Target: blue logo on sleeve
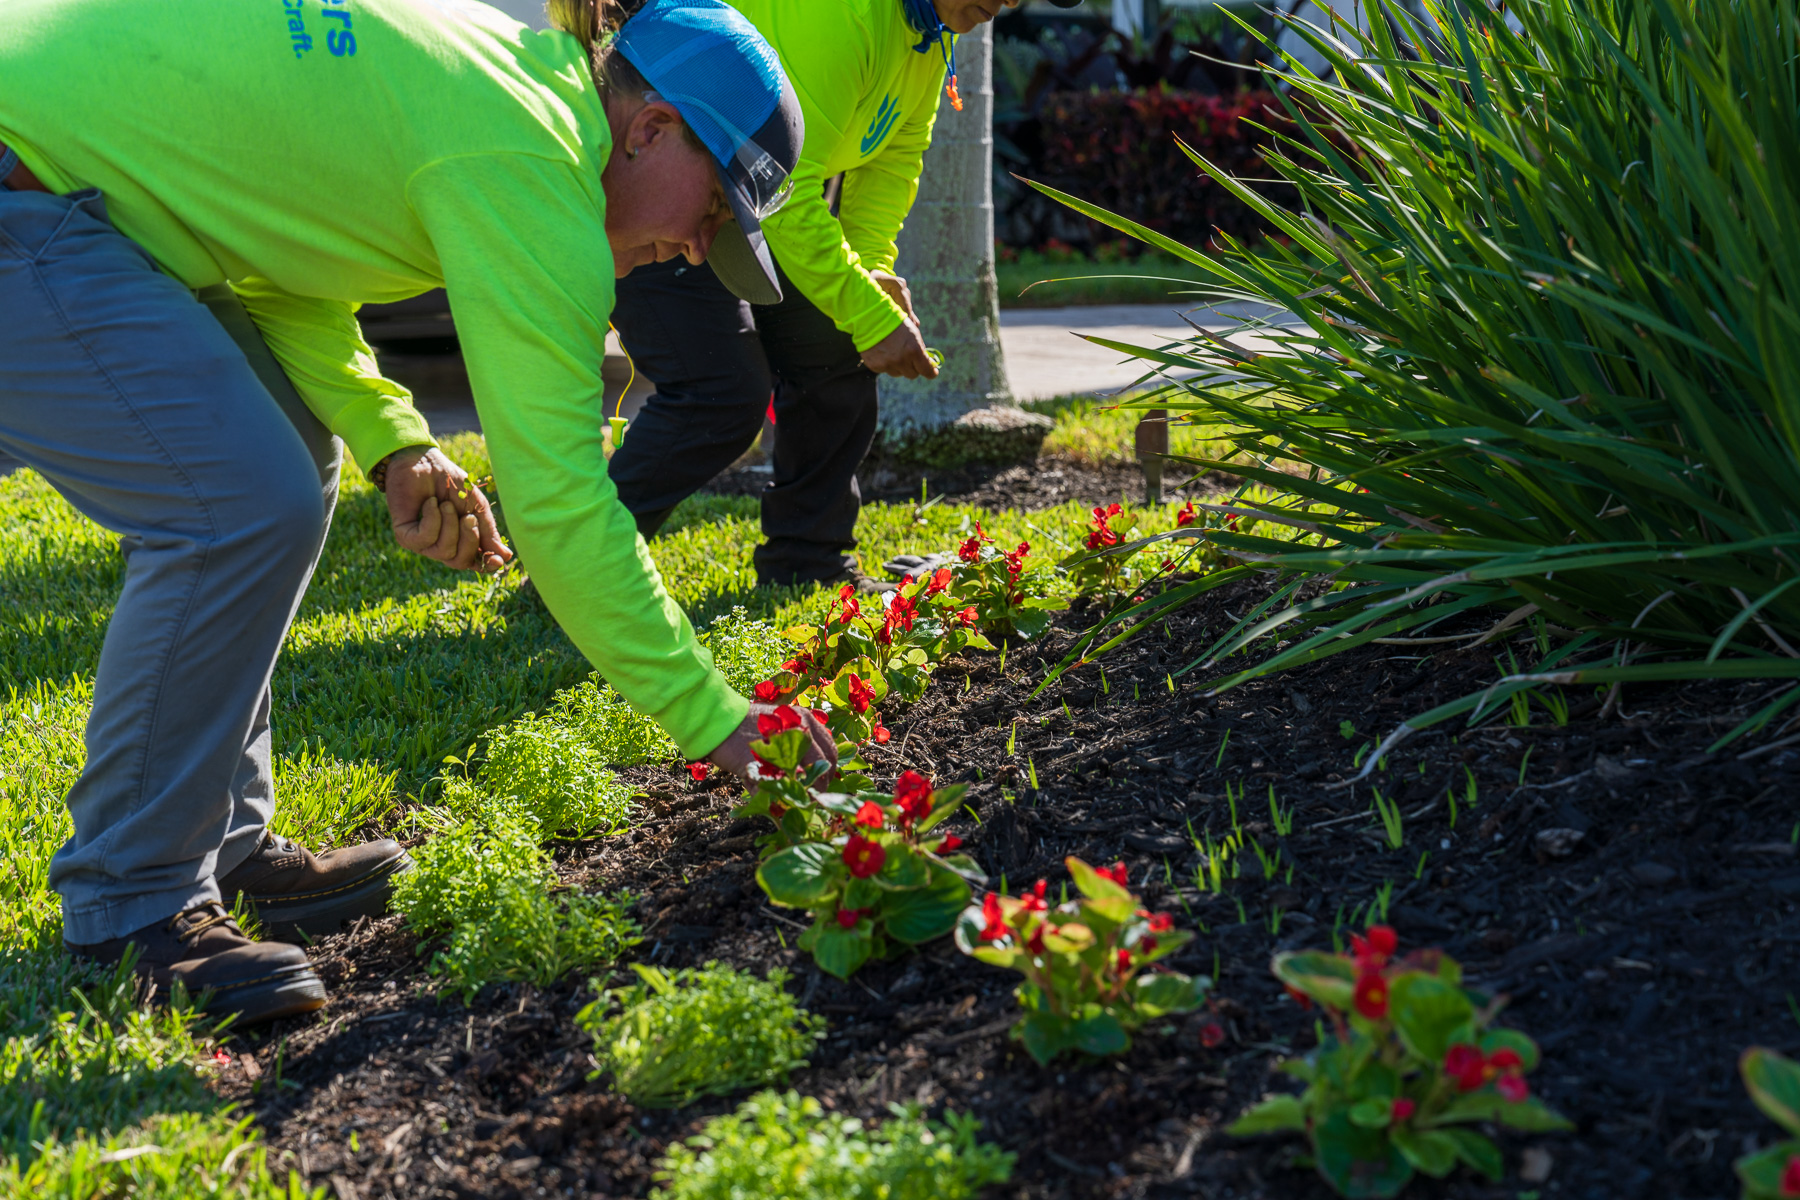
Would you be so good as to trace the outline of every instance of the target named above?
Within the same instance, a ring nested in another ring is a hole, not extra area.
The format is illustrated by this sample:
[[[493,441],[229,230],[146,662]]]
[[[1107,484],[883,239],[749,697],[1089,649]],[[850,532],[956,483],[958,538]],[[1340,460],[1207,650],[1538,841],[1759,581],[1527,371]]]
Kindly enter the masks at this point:
[[[899,105],[892,95],[884,98],[866,134],[862,137],[860,145],[862,154],[867,156],[881,143],[897,121],[900,114]]]

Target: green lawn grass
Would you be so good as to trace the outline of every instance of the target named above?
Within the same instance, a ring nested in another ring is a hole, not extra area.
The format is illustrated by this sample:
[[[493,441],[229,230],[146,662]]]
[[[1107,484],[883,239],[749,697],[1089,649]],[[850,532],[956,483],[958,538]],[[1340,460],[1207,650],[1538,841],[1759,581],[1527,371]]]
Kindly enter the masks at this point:
[[[204,1084],[214,1031],[181,1009],[143,1007],[108,974],[74,967],[63,954],[58,904],[46,885],[48,859],[71,829],[61,798],[81,769],[93,671],[123,572],[115,540],[69,507],[40,477],[22,469],[0,482],[0,981],[0,1194],[188,1196],[288,1196],[287,1169],[265,1161],[254,1127],[229,1111]],[[277,829],[319,848],[418,825],[420,813],[445,813],[431,784],[446,764],[529,712],[544,713],[614,749],[610,762],[656,752],[639,719],[621,709],[516,572],[492,579],[459,575],[393,545],[380,495],[350,466],[329,542],[273,677]],[[651,549],[671,592],[700,629],[722,618],[720,648],[733,679],[742,684],[773,648],[746,650],[745,616],[789,624],[824,605],[820,589],[756,589],[749,558],[760,532],[754,498],[699,496],[681,505]],[[1086,510],[1080,503],[1026,514],[939,503],[869,505],[859,524],[860,553],[868,570],[898,552],[944,550],[978,523],[1006,545],[1029,539],[1038,555],[1057,559],[1075,547]],[[1100,457],[1131,418],[1070,402],[1056,409],[1066,442]],[[477,476],[488,471],[481,439],[466,435],[448,440],[445,450]],[[1172,526],[1172,506],[1146,514],[1145,532]],[[116,1150],[152,1143],[162,1151],[122,1157]]]
[[[1001,308],[1035,308],[1092,305],[1168,303],[1184,307],[1199,303],[1203,297],[1192,294],[1202,287],[1201,273],[1188,262],[1149,251],[1133,259],[1100,260],[1068,253],[1048,254],[1028,250],[1020,252],[1014,260],[996,262],[998,301]]]

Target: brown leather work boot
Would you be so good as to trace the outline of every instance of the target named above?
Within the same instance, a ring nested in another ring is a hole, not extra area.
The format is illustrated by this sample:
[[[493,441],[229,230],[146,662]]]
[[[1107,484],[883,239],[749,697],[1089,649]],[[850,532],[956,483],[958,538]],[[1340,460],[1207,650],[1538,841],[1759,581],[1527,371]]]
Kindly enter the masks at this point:
[[[326,989],[302,950],[294,946],[252,941],[244,935],[221,905],[209,901],[115,940],[89,945],[64,944],[71,955],[116,965],[133,945],[139,951],[133,969],[166,990],[179,980],[207,1013],[218,1015],[237,1013],[237,1028],[317,1010],[326,1004]]]
[[[295,942],[335,933],[357,917],[385,914],[393,877],[411,867],[412,861],[397,841],[381,839],[316,855],[289,839],[265,833],[257,848],[246,860],[216,882],[227,904],[242,894],[271,938]]]

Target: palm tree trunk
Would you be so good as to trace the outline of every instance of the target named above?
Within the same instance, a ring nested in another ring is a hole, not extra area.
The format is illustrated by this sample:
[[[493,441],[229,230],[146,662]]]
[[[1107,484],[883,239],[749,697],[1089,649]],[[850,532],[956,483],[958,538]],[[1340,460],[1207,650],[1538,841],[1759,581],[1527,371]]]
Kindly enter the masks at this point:
[[[1048,422],[1020,412],[1014,403],[1001,350],[993,249],[992,156],[992,27],[985,25],[957,40],[956,61],[964,110],[956,113],[942,95],[931,146],[926,153],[919,194],[899,239],[898,273],[908,279],[927,344],[941,351],[945,359],[936,380],[881,379],[882,441],[887,449],[904,454],[927,443],[938,448],[926,457],[939,461],[945,444],[966,443],[952,458],[992,458],[994,425],[1029,427],[1041,441],[1037,426]]]

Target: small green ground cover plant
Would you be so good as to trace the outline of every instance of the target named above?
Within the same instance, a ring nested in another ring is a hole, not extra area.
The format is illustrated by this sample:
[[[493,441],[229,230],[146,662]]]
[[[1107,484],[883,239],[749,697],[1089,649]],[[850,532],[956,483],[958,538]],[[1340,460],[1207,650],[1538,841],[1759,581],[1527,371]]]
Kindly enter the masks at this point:
[[[1239,1136],[1283,1131],[1303,1133],[1311,1140],[1313,1165],[1328,1184],[1346,1198],[1394,1197],[1419,1173],[1442,1179],[1462,1163],[1497,1183],[1504,1173],[1500,1150],[1488,1137],[1467,1126],[1486,1122],[1536,1132],[1570,1130],[1573,1125],[1531,1095],[1525,1076],[1539,1064],[1539,1049],[1524,1033],[1491,1025],[1499,1005],[1463,989],[1459,964],[1435,949],[1395,957],[1399,942],[1392,928],[1378,924],[1352,937],[1352,953],[1285,952],[1275,957],[1272,970],[1298,1002],[1320,1005],[1330,1020],[1329,1032],[1321,1025],[1319,1047],[1304,1057],[1285,1060],[1279,1069],[1307,1084],[1302,1094],[1272,1096],[1246,1112],[1230,1129]]]
[[[817,1100],[770,1090],[749,1098],[734,1113],[709,1120],[701,1134],[671,1147],[658,1175],[663,1184],[653,1194],[663,1200],[746,1200],[751,1197],[780,1197],[784,1200],[968,1200],[985,1187],[1009,1180],[1015,1155],[976,1140],[980,1123],[970,1115],[946,1112],[942,1123],[925,1120],[916,1106],[891,1106],[893,1117],[871,1128],[856,1118],[826,1112]]]
[[[610,1074],[612,1087],[641,1107],[681,1107],[702,1096],[721,1095],[744,1088],[784,1082],[790,1072],[808,1065],[806,1057],[824,1034],[824,1020],[799,1009],[785,987],[789,975],[777,967],[765,980],[711,961],[704,968],[667,972],[641,964],[632,964],[639,981],[629,987],[609,989],[577,1015],[577,1024],[592,1035],[598,1067],[591,1079]]]
[[[1154,967],[1193,938],[1190,932],[1174,929],[1171,915],[1146,911],[1129,888],[1124,864],[1099,869],[1071,856],[1064,861],[1079,893],[1077,899],[1051,907],[1045,879],[1015,898],[990,893],[960,915],[955,928],[956,944],[964,953],[996,966],[1019,971],[1026,977],[1014,993],[1025,1013],[1012,1032],[1036,1061],[1044,1065],[1067,1051],[1099,1056],[1123,1053],[1130,1047],[1130,1035],[1156,1018],[1192,1011],[1202,1004],[1211,981]]]
[[[573,892],[551,893],[556,878],[546,855],[539,847],[537,829],[501,814],[489,824],[468,818],[414,850],[415,867],[397,878],[391,904],[424,939],[420,951],[436,945],[428,966],[466,1000],[488,983],[525,982],[545,986],[570,973],[606,965],[642,939],[628,913],[629,897],[609,898]]]
[[[1741,1057],[1738,1069],[1754,1104],[1787,1133],[1787,1139],[1760,1151],[1745,1155],[1734,1162],[1734,1169],[1742,1185],[1744,1200],[1789,1200],[1800,1195],[1800,1065],[1777,1052],[1763,1047],[1751,1047]]]
[[[871,958],[883,958],[899,946],[919,944],[949,933],[970,895],[970,882],[986,880],[973,858],[957,852],[961,839],[952,834],[933,835],[932,831],[961,806],[965,785],[934,789],[929,778],[909,770],[899,776],[891,793],[878,792],[867,776],[836,772],[825,762],[799,766],[808,737],[791,705],[759,718],[765,738],[751,747],[766,775],[734,813],[740,817],[768,817],[776,826],[763,840],[757,880],[774,904],[809,910],[813,920],[798,943],[828,973],[845,979]]]

